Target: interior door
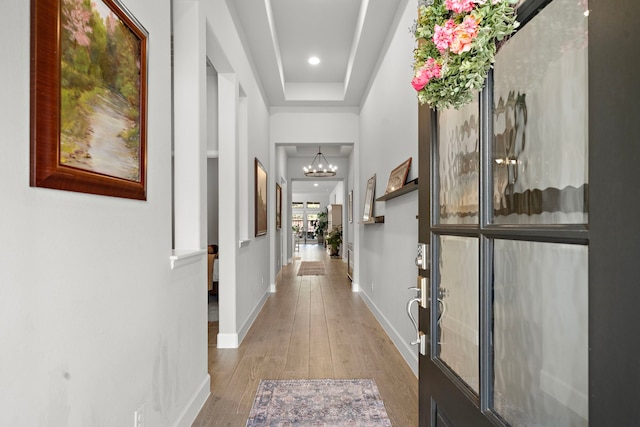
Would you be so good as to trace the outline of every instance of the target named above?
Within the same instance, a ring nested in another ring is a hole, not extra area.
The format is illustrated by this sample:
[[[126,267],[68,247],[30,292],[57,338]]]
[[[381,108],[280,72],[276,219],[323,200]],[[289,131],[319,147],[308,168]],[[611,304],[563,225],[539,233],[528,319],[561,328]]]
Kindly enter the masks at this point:
[[[420,176],[419,241],[428,247],[428,259],[418,271],[427,293],[426,302],[419,312],[419,323],[428,343],[419,357],[420,426],[587,426],[589,422],[589,182],[588,5],[586,0],[526,0],[518,6],[519,29],[500,49],[485,89],[473,102],[458,110],[432,111],[423,106],[420,111]]]

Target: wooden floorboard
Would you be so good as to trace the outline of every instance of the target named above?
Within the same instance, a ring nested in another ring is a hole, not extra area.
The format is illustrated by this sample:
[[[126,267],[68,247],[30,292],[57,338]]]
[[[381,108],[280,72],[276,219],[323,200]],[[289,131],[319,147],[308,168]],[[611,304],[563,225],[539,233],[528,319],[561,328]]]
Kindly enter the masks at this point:
[[[417,426],[418,380],[359,295],[351,291],[351,284],[346,274],[346,264],[338,259],[332,259],[317,245],[300,245],[299,257],[281,271],[277,281],[277,292],[269,296],[261,312],[238,349],[218,349],[216,345],[217,323],[209,323],[209,372],[211,376],[211,394],[194,423],[194,427],[230,426],[245,427],[260,379],[374,378],[393,426],[402,427]],[[326,275],[296,276],[301,261],[323,261]]]

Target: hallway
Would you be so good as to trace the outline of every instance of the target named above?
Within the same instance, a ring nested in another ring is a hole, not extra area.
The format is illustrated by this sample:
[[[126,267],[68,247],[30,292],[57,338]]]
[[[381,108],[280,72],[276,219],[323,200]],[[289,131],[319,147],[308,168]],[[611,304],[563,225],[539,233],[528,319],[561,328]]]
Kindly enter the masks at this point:
[[[275,294],[270,295],[262,311],[238,349],[216,349],[215,335],[210,332],[209,361],[209,372],[211,376],[211,394],[194,423],[193,427],[230,426],[245,426],[260,379],[374,378],[392,424],[401,427],[417,426],[418,383],[417,379],[358,294],[351,292],[351,285],[346,273],[346,264],[341,260],[330,258],[320,245],[301,245],[292,263],[282,269]],[[326,275],[297,276],[301,261],[323,261]]]

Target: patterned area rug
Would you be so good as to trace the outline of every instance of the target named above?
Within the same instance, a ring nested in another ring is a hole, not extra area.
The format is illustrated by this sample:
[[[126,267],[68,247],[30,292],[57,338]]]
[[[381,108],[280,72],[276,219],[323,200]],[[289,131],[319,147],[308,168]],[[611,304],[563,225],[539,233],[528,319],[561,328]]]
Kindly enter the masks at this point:
[[[370,379],[343,379],[339,380],[324,379],[320,380],[261,380],[256,395],[246,427],[265,426],[392,426],[374,380]]]
[[[319,261],[308,262],[302,261],[298,271],[298,276],[313,275],[325,275],[325,271],[323,262]]]

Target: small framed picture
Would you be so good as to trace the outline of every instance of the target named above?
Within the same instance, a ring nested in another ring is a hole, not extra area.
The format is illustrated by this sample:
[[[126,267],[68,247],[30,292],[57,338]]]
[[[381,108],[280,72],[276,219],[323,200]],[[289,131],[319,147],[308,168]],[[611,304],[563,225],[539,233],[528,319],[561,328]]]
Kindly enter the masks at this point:
[[[281,229],[281,225],[282,221],[281,222],[282,202],[282,191],[281,187],[277,182],[276,184],[276,229]]]
[[[362,222],[373,222],[373,211],[375,191],[376,176],[375,174],[368,180],[365,195],[365,199],[363,213]]]
[[[411,163],[412,159],[411,157],[405,161],[397,167],[391,172],[385,194],[398,190],[403,187],[406,181]]]
[[[267,175],[266,170],[259,160],[255,157],[255,237],[267,234]]]

